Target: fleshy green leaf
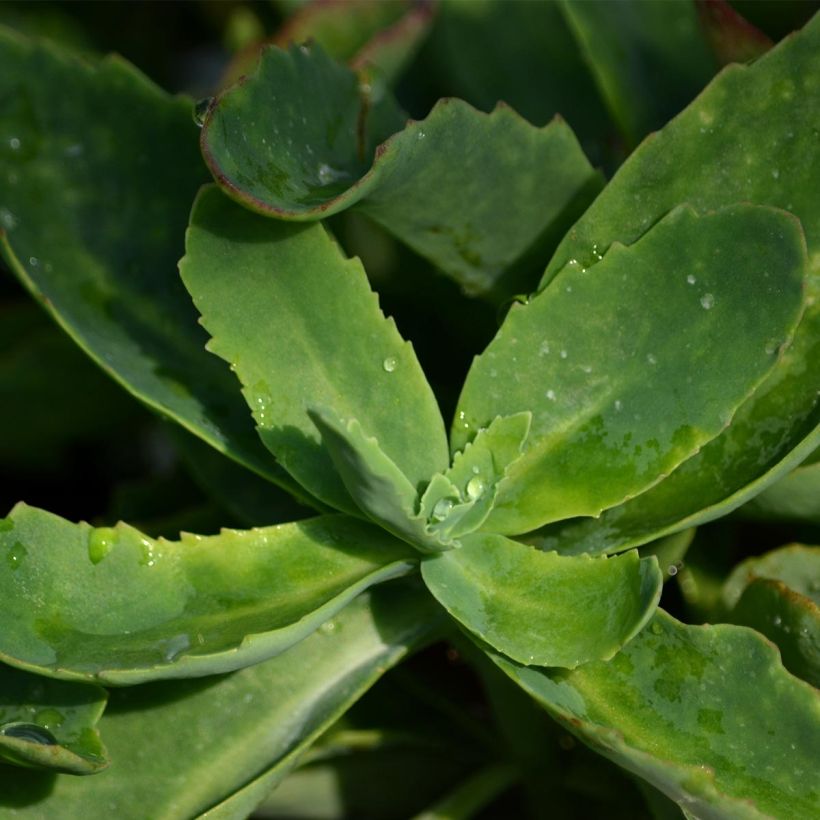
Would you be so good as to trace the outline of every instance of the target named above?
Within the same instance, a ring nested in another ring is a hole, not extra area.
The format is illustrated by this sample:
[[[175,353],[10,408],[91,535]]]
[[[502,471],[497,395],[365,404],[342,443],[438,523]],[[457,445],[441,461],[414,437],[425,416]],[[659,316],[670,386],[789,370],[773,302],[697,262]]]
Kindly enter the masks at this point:
[[[815,524],[820,524],[820,464],[815,463],[800,466],[777,481],[742,507],[738,514],[751,517],[763,519],[804,521]]]
[[[159,678],[194,677],[237,669],[272,657],[311,633],[367,587],[414,570],[413,552],[395,539],[365,523],[343,516],[326,516],[290,524],[245,531],[224,530],[216,536],[183,535],[179,542],[148,538],[126,524],[96,529],[20,504],[0,524],[0,549],[7,569],[0,576],[0,619],[6,625],[0,639],[0,658],[8,663],[58,678],[98,680],[121,686]]]
[[[652,490],[602,515],[601,520],[572,522],[544,539],[544,547],[577,551],[611,551],[637,545],[671,531],[711,520],[734,509],[799,464],[820,442],[820,410],[817,387],[820,382],[820,305],[817,275],[820,271],[820,210],[816,194],[820,172],[820,154],[815,150],[820,120],[820,16],[815,16],[802,31],[789,37],[750,66],[733,65],[723,71],[681,115],[638,148],[559,247],[543,280],[544,285],[573,258],[588,268],[613,241],[632,243],[653,223],[680,202],[688,202],[702,212],[740,201],[786,208],[801,220],[809,251],[808,308],[790,349],[752,399],[739,409],[729,429]]]
[[[635,551],[613,559],[593,559],[586,556],[566,557],[539,551],[501,536],[477,533],[463,537],[461,548],[423,559],[422,575],[431,592],[448,611],[474,635],[520,663],[539,666],[557,666],[573,668],[594,659],[611,657],[643,627],[658,604],[663,579],[654,558],[641,560]]]
[[[404,657],[409,650],[429,641],[441,623],[429,594],[403,582],[358,597],[323,628],[278,657],[230,675],[194,681],[159,682],[115,691],[101,725],[113,765],[93,779],[60,777],[50,785],[37,773],[0,767],[0,813],[40,817],[79,817],[106,820],[114,816],[137,820],[188,820],[226,799],[255,778],[267,777],[268,791],[287,773],[303,751],[388,669]]]
[[[692,816],[714,818],[749,818],[782,817],[809,820],[820,812],[820,790],[814,777],[820,722],[819,692],[785,672],[772,645],[750,630],[727,625],[696,627],[684,625],[659,610],[650,625],[609,662],[592,662],[572,672],[525,668],[497,655],[494,661],[571,732],[619,765],[643,777],[670,797]]]
[[[82,775],[93,774],[105,768],[108,763],[96,726],[105,706],[108,695],[98,686],[51,680],[0,664],[0,761],[14,763],[20,766]]]
[[[356,418],[414,486],[447,466],[448,456],[443,422],[436,401],[410,345],[401,339],[392,320],[385,320],[359,261],[346,259],[322,225],[300,226],[267,219],[239,207],[213,186],[203,189],[194,206],[187,241],[187,254],[179,265],[184,280],[203,316],[202,321],[213,337],[208,347],[234,366],[264,442],[284,467],[304,486],[324,502],[350,512],[358,512],[320,441],[319,433],[307,414],[307,407],[322,404],[345,418]]]
[[[308,413],[322,435],[322,441],[346,487],[360,508],[367,516],[398,537],[425,553],[434,553],[450,548],[451,544],[428,533],[425,522],[415,515],[418,498],[415,488],[397,466],[381,449],[377,440],[366,435],[357,419],[345,421],[326,408],[311,408]]]
[[[783,211],[742,205],[701,216],[686,207],[676,209],[631,247],[614,246],[591,271],[572,263],[544,290],[524,305],[514,304],[493,342],[472,366],[459,401],[452,446],[458,448],[493,416],[532,410],[533,422],[523,455],[510,468],[485,528],[509,534],[526,532],[548,522],[576,516],[593,516],[651,487],[727,427],[735,411],[778,361],[779,347],[789,342],[803,310],[805,248],[799,223]]]
[[[425,120],[407,124],[387,91],[376,98],[372,91],[362,91],[354,73],[333,63],[320,49],[293,48],[288,53],[272,48],[263,51],[256,74],[219,96],[209,109],[202,130],[202,153],[216,180],[229,195],[254,211],[284,219],[319,219],[354,205],[474,293],[493,291],[503,274],[526,255],[556,241],[600,188],[600,178],[588,163],[569,127],[562,120],[537,129],[504,105],[487,115],[456,99],[441,100]]]
[[[748,62],[759,57],[771,48],[773,44],[770,38],[747,20],[726,0],[711,0],[711,2],[696,2],[698,12],[705,36],[721,65],[739,62]]]
[[[723,589],[723,604],[729,611],[727,618],[730,622],[752,627],[773,641],[780,649],[784,665],[793,673],[820,688],[820,548],[792,545],[743,562],[731,574]]]
[[[202,349],[206,339],[176,272],[188,208],[205,177],[196,148],[196,135],[187,100],[170,97],[118,57],[92,64],[44,43],[33,43],[4,29],[0,32],[0,252],[13,272],[90,357],[130,392],[223,452],[266,477],[297,491],[297,485],[272,463],[258,443],[228,371]]]
[[[684,107],[706,84],[715,72],[716,65],[703,36],[694,2],[654,3],[630,0],[613,3],[608,0],[562,0],[560,6],[613,117],[628,140],[633,144],[650,131],[659,127]]]

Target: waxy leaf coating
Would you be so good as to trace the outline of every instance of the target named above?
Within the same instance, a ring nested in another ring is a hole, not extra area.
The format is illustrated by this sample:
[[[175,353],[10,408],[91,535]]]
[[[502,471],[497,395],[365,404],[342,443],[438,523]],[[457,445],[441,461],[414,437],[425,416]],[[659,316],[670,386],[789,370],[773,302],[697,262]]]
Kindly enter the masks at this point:
[[[325,516],[295,523],[244,531],[224,530],[214,537],[183,534],[180,541],[150,539],[126,524],[103,528],[69,522],[53,514],[20,504],[0,524],[0,554],[5,555],[5,571],[0,574],[0,617],[5,626],[0,638],[0,660],[52,677],[103,681],[115,685],[128,685],[159,678],[200,676],[238,669],[272,657],[307,636],[369,586],[413,571],[416,566],[411,550],[379,529],[345,516]]]
[[[108,762],[96,725],[106,705],[107,693],[97,686],[48,679],[0,663],[0,763],[16,763],[20,766],[79,775],[93,774],[105,768]]]
[[[130,820],[188,820],[222,802],[251,782],[264,781],[257,803],[287,774],[304,750],[354,703],[386,670],[435,637],[442,620],[430,596],[416,585],[401,582],[361,595],[316,632],[278,657],[231,674],[194,681],[162,681],[115,691],[100,724],[113,764],[94,778],[59,777],[52,783],[45,783],[41,774],[0,766],[0,814],[13,817],[17,806],[22,814],[45,818],[72,817],[107,820],[114,816]],[[245,817],[256,805],[251,801],[244,813],[225,816]]]
[[[592,660],[611,657],[642,628],[657,607],[663,580],[655,559],[640,559],[635,551],[611,559],[594,559],[587,556],[566,557],[540,551],[498,535],[477,533],[463,537],[461,548],[423,559],[422,575],[431,592],[450,614],[472,633],[507,656],[527,665],[574,667]]]
[[[788,343],[803,312],[805,246],[799,223],[790,214],[772,209],[741,205],[702,216],[685,207],[673,211],[630,248],[616,245],[589,271],[572,263],[545,289],[524,305],[514,304],[493,342],[473,364],[463,389],[453,430],[453,448],[458,448],[495,415],[531,410],[534,418],[523,455],[511,467],[484,528],[508,534],[524,533],[545,523],[575,516],[593,516],[651,487],[725,428],[736,410],[776,364],[781,346]]]
[[[213,185],[202,190],[193,209],[181,274],[213,338],[208,347],[231,364],[239,378],[263,440],[279,461],[313,495],[336,508],[358,515],[358,509],[337,473],[306,410],[313,405],[325,405],[344,418],[355,418],[414,485],[446,467],[449,460],[443,419],[411,346],[402,340],[393,321],[383,316],[359,260],[346,258],[322,225],[295,225],[267,219],[238,206]]]
[[[599,190],[601,179],[587,161],[570,128],[560,119],[538,129],[504,105],[487,115],[456,99],[441,100],[424,121],[407,123],[389,93],[360,85],[355,73],[333,63],[320,48],[300,48],[263,50],[257,72],[215,99],[204,121],[201,140],[204,159],[225,192],[248,208],[281,219],[320,219],[354,205],[462,284],[468,292],[490,292],[513,264],[545,243],[551,247]]]
[[[815,774],[820,734],[820,692],[784,671],[774,646],[751,630],[728,625],[686,626],[659,610],[646,628],[609,662],[593,662],[571,672],[522,667],[498,655],[492,659],[516,682],[546,708],[551,715],[598,752],[650,782],[695,817],[760,819],[773,817],[812,820],[820,813],[820,791]]]

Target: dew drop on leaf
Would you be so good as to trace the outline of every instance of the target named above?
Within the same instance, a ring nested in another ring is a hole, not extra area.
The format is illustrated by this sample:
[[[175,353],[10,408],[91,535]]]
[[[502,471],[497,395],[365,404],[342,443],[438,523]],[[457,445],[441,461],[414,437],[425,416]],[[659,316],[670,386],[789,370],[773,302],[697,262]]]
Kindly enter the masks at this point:
[[[432,519],[439,522],[444,520],[453,508],[454,504],[453,500],[449,498],[441,498],[434,506],[432,513]]]
[[[195,103],[192,114],[194,123],[200,128],[203,126],[205,118],[213,100],[212,96],[200,100]]]
[[[24,544],[17,540],[10,548],[7,553],[7,561],[13,571],[19,569],[28,552]]]
[[[91,562],[96,565],[102,561],[110,552],[118,539],[116,528],[106,527],[91,530],[88,539],[88,555]]]
[[[710,293],[706,293],[701,297],[700,302],[701,306],[706,310],[710,310],[714,306],[715,302],[715,297]]]
[[[8,737],[35,743],[42,745],[58,745],[57,741],[53,734],[47,729],[36,724],[20,722],[16,722],[0,727],[0,736]]]
[[[483,493],[485,488],[484,483],[478,476],[475,476],[469,480],[466,486],[466,491],[467,497],[471,500],[477,500]]]
[[[382,365],[384,370],[389,373],[394,372],[398,364],[396,357],[388,357],[384,359]]]

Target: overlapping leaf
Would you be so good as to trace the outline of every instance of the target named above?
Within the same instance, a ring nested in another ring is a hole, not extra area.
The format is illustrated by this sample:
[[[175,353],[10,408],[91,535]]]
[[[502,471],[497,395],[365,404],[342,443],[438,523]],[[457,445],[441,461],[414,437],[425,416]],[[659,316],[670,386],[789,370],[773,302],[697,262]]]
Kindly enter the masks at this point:
[[[802,31],[791,36],[750,66],[730,66],[678,117],[639,147],[559,247],[542,282],[545,286],[572,258],[595,274],[597,258],[613,241],[632,243],[675,205],[686,201],[702,212],[740,201],[783,207],[801,219],[809,252],[808,308],[792,345],[753,398],[740,408],[728,430],[650,491],[603,514],[597,522],[578,521],[544,535],[542,546],[570,551],[611,551],[639,544],[670,531],[718,517],[740,505],[800,463],[820,443],[818,393],[820,382],[820,303],[817,298],[817,275],[820,270],[820,210],[815,192],[820,181],[820,153],[816,150],[820,124],[820,17],[813,18]]]
[[[92,65],[53,46],[33,43],[2,29],[0,43],[0,250],[11,269],[72,337],[104,370],[140,399],[255,471],[297,490],[297,486],[268,458],[257,441],[227,369],[203,351],[205,338],[176,272],[188,208],[204,178],[188,101],[169,97],[124,61],[113,57]]]
[[[219,185],[231,196],[253,210],[282,219],[318,219],[355,205],[473,292],[488,292],[498,286],[502,275],[529,253],[549,249],[600,188],[600,179],[588,163],[569,128],[559,120],[539,130],[503,106],[486,115],[457,100],[442,100],[425,120],[405,126],[403,116],[387,93],[379,97],[359,86],[355,74],[335,64],[319,49],[294,48],[287,52],[271,48],[263,52],[257,73],[215,99],[205,118],[202,133],[202,152]]]
[[[507,656],[525,665],[574,667],[592,660],[611,657],[642,628],[654,611],[660,596],[662,577],[655,559],[640,559],[635,551],[613,559],[592,559],[586,556],[567,557],[541,552],[498,535],[476,533],[463,537],[461,548],[423,559],[422,575],[431,592],[448,611],[472,633]]]
[[[816,687],[820,686],[820,547],[794,545],[779,549],[757,558],[748,559],[736,567],[724,585],[722,601],[728,612],[727,618],[730,622],[752,627],[776,643],[780,649],[784,665],[793,673]]]
[[[772,520],[790,520],[803,521],[820,525],[820,463],[802,464],[767,488],[740,509],[739,514],[751,517]]]
[[[6,571],[0,575],[0,614],[4,627],[0,640],[0,658],[20,667],[58,678],[95,679],[121,686],[158,678],[199,676],[237,669],[272,657],[311,633],[367,587],[414,570],[412,551],[382,531],[345,516],[330,516],[250,531],[227,531],[208,537],[185,535],[177,542],[149,539],[127,525],[95,529],[86,524],[74,524],[35,508],[19,504],[8,518],[0,520],[0,552],[5,556]]]
[[[779,348],[790,340],[804,308],[805,245],[798,221],[785,212],[760,207],[738,206],[702,216],[685,207],[673,211],[632,247],[613,246],[604,259],[589,271],[570,263],[548,288],[523,305],[514,304],[494,341],[473,364],[460,397],[452,438],[457,449],[493,417],[531,410],[534,418],[523,454],[509,469],[485,528],[509,534],[523,533],[547,522],[583,515],[592,517],[653,485],[725,429],[737,408],[777,363]]]
[[[773,646],[751,630],[727,625],[699,627],[685,626],[659,610],[649,626],[609,662],[593,662],[571,672],[525,668],[500,657],[493,658],[499,666],[548,710],[550,714],[597,751],[652,783],[693,816],[744,818],[785,817],[809,820],[820,812],[820,789],[814,776],[820,730],[820,698],[818,691],[784,671]]]
[[[415,486],[446,466],[448,458],[443,422],[435,399],[410,345],[402,340],[392,320],[385,320],[358,260],[347,260],[321,225],[300,226],[267,219],[241,208],[212,186],[202,191],[194,208],[181,274],[213,337],[209,348],[231,363],[239,378],[263,440],[284,467],[315,496],[340,509],[358,512],[320,441],[319,433],[307,414],[308,406],[325,405],[343,417],[356,419]],[[242,288],[236,287],[236,277],[242,277]]]
[[[98,686],[50,680],[0,663],[0,762],[16,764],[20,766],[79,775],[93,774],[107,767],[108,761],[96,725],[105,707],[107,693]]]
[[[109,769],[92,779],[61,777],[51,783],[38,774],[0,766],[0,812],[14,816],[15,809],[28,817],[82,816],[91,819],[115,816],[130,820],[187,820],[220,803],[255,778],[267,778],[260,802],[297,760],[300,754],[389,668],[434,635],[441,622],[429,595],[403,582],[360,596],[317,632],[278,657],[227,676],[197,681],[161,682],[115,691],[100,725],[113,763]],[[250,802],[244,812],[249,813],[256,805]]]

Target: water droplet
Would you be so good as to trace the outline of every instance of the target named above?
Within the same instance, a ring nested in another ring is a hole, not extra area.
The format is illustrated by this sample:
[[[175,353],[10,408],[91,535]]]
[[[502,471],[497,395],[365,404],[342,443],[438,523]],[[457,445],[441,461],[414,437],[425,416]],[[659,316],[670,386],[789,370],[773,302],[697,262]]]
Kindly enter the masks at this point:
[[[656,365],[657,363],[657,358],[652,353],[648,353],[646,359],[647,357],[647,362],[651,365]]]
[[[194,123],[201,128],[203,125],[209,109],[213,101],[213,97],[208,97],[199,100],[195,103],[192,114]]]
[[[321,185],[327,185],[337,181],[346,176],[344,172],[340,171],[325,163],[319,165],[317,172],[318,179]]]
[[[547,399],[551,401],[555,401],[556,399],[556,394],[554,390],[550,389],[549,389],[544,394]]]
[[[154,545],[149,539],[143,539],[140,546],[142,553],[139,562],[142,566],[152,567],[155,565],[156,561],[154,550]]]
[[[29,265],[34,268],[34,267],[38,267],[39,263],[39,259],[35,256],[31,256],[30,258],[29,256]]]
[[[562,359],[566,359],[568,356],[568,352],[565,350],[561,350],[559,355]]]
[[[419,130],[417,135],[417,139],[420,140],[424,139],[426,137],[426,133],[424,132],[425,131]]]
[[[5,208],[0,208],[0,227],[6,230],[12,230],[17,226],[18,222],[17,218],[12,212]]]
[[[466,486],[466,493],[469,500],[476,500],[483,494],[485,487],[483,480],[477,476],[475,476],[469,480]]]
[[[388,357],[384,359],[382,364],[383,368],[386,372],[390,373],[396,370],[398,363],[396,357]]]
[[[780,175],[780,173],[779,169],[772,169],[771,175],[772,174],[773,179],[778,179]]]
[[[8,142],[10,148],[15,151],[20,149],[21,145],[21,140],[17,137],[11,137]]]
[[[567,293],[571,293],[572,291],[572,287],[571,285],[567,285],[565,289],[565,290]]]
[[[47,729],[59,727],[65,721],[65,716],[60,712],[55,709],[47,708],[37,712],[35,718],[38,722],[38,723]]]
[[[621,401],[617,399],[614,403],[614,408],[616,412],[620,412],[621,411],[623,406]]]
[[[453,499],[449,498],[441,498],[434,506],[431,517],[433,521],[443,521],[451,511],[454,505]]]
[[[7,553],[7,561],[13,571],[19,569],[28,553],[28,550],[22,542],[16,541],[9,549]]]
[[[670,577],[674,577],[678,573],[679,569],[676,564],[668,565],[667,572]]]
[[[706,310],[710,310],[714,306],[715,302],[715,297],[710,293],[705,293],[700,299],[700,303],[702,307]]]
[[[59,745],[53,734],[47,729],[36,724],[21,722],[13,722],[0,727],[0,735],[43,745]]]
[[[190,647],[190,640],[187,634],[182,633],[159,643],[164,647],[163,657],[168,662],[172,662],[183,652]]]
[[[660,624],[655,621],[653,621],[651,625],[651,631],[656,635],[662,635],[663,630]]]
[[[686,282],[691,285],[694,285],[697,281],[695,276],[691,274],[688,274],[686,278]]]
[[[88,555],[91,562],[96,565],[100,563],[110,552],[118,540],[118,533],[115,528],[107,527],[92,529],[88,538]]]
[[[320,625],[319,630],[322,634],[329,635],[335,633],[337,624],[332,620],[330,620]]]
[[[780,615],[775,615],[773,618],[773,624],[776,626],[781,626],[782,622],[782,619]]]
[[[772,355],[777,352],[780,344],[778,340],[774,339],[771,339],[766,342],[764,349],[765,353],[769,355]]]
[[[550,346],[547,341],[543,341],[540,346],[539,351],[539,355],[542,356],[548,355],[550,352]]]

